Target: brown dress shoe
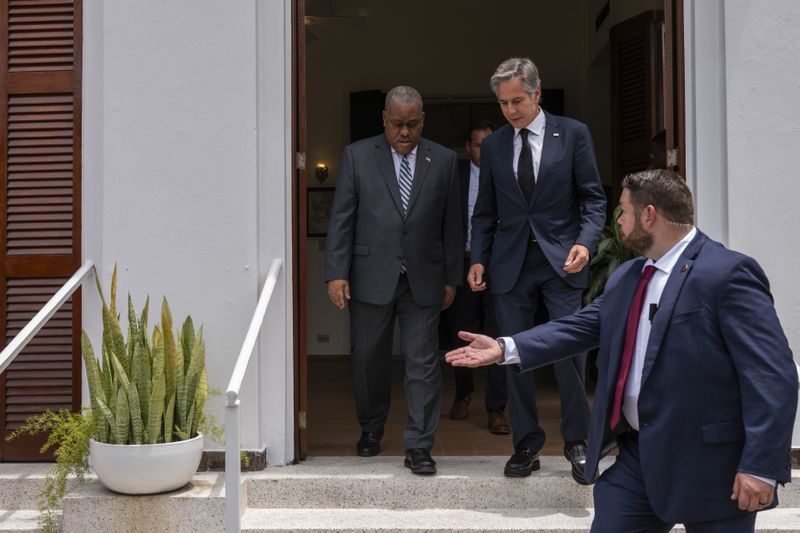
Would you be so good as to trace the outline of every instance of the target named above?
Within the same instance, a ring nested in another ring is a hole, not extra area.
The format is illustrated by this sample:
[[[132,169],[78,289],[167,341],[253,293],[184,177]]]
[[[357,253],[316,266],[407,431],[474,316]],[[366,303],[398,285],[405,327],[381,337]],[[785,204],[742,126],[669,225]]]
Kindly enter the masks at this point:
[[[511,432],[510,426],[507,420],[501,412],[494,411],[490,411],[488,417],[488,428],[491,434],[505,435]]]
[[[471,396],[469,395],[462,399],[455,399],[453,405],[451,409],[450,418],[453,420],[463,420],[468,418],[468,406],[471,400]]]

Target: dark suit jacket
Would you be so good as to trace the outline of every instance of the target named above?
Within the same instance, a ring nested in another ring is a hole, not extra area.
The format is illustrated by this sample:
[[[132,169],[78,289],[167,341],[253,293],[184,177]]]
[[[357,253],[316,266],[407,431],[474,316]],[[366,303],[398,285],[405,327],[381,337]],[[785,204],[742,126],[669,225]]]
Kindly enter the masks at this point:
[[[731,518],[743,514],[730,498],[737,470],[787,483],[791,477],[789,453],[798,392],[797,372],[788,343],[774,309],[767,278],[755,260],[728,249],[699,232],[677,262],[662,293],[649,338],[638,405],[640,423],[639,444],[644,485],[655,513],[665,522],[695,522]],[[610,277],[603,296],[573,315],[513,336],[519,348],[523,370],[541,366],[600,345],[598,381],[592,408],[586,472],[594,472],[603,453],[613,448],[617,436],[610,431],[610,411],[625,335],[625,321],[644,263],[643,257],[622,264]]]
[[[468,227],[468,200],[471,162],[468,158],[467,160],[458,160],[458,167],[460,186],[460,197],[462,213],[462,228],[465,243],[466,241],[468,230],[467,225]]]
[[[605,198],[598,171],[591,137],[586,125],[575,120],[545,113],[546,121],[541,159],[532,201],[527,205],[513,170],[513,127],[507,124],[485,139],[481,146],[481,173],[479,193],[472,220],[471,264],[483,264],[491,281],[488,288],[492,293],[501,294],[509,291],[517,281],[524,261],[531,228],[542,250],[555,271],[573,287],[585,287],[588,282],[588,267],[576,274],[565,274],[563,267],[570,249],[575,243],[584,244],[592,254],[605,222]]]
[[[456,153],[424,138],[418,143],[413,183],[407,213],[404,217],[390,146],[383,134],[348,145],[342,155],[327,237],[325,280],[340,279],[349,280],[352,299],[381,306],[390,302],[394,295],[401,269],[401,261],[405,259],[408,279],[415,302],[423,306],[442,305],[445,285],[461,285],[463,269],[463,239]]]

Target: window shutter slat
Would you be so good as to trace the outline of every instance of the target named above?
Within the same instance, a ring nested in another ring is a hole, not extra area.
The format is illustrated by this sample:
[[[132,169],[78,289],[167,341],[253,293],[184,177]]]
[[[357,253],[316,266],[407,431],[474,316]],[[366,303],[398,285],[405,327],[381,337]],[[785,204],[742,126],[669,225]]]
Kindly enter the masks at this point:
[[[75,15],[73,2],[40,2],[33,0],[9,1],[8,10],[8,72],[19,72],[59,70],[74,70],[74,41]]]

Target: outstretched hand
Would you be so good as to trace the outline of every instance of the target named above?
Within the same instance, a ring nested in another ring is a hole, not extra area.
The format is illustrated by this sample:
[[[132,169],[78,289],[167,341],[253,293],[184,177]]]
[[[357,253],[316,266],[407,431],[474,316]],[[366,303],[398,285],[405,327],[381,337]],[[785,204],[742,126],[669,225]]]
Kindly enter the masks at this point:
[[[452,350],[445,355],[446,361],[454,366],[474,367],[483,366],[499,362],[503,359],[503,354],[499,344],[495,339],[484,335],[476,334],[464,331],[459,331],[458,335],[461,339],[470,343],[469,345]]]

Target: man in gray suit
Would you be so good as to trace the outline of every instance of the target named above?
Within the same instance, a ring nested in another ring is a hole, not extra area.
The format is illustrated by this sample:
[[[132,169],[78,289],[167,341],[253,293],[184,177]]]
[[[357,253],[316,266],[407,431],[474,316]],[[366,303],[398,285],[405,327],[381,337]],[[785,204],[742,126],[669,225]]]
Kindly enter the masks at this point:
[[[405,388],[409,415],[404,433],[405,465],[416,474],[436,474],[436,465],[430,454],[440,414],[442,389],[437,330],[440,310],[449,306],[462,279],[463,265],[463,237],[456,153],[421,137],[424,115],[421,95],[412,87],[398,86],[388,93],[383,114],[384,134],[356,142],[346,147],[341,159],[327,238],[325,278],[330,300],[342,310],[349,299],[351,326],[352,372],[359,422],[363,431],[356,447],[358,456],[373,456],[379,453],[390,400],[392,342],[394,322],[398,318],[405,363]]]

